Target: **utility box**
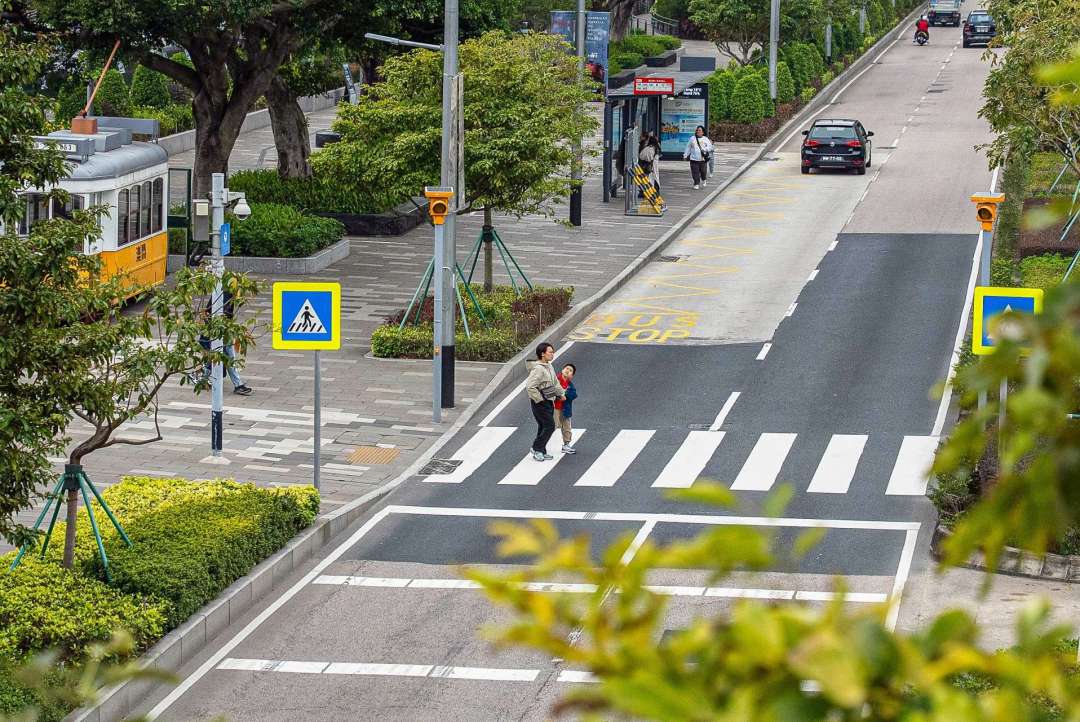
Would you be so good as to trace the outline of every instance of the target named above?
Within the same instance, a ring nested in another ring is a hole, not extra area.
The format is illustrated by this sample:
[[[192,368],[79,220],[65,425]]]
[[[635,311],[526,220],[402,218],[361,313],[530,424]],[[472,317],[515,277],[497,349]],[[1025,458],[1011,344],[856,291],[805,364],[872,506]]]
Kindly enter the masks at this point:
[[[339,142],[341,138],[340,134],[332,131],[326,130],[328,131],[317,131],[315,135],[315,144],[316,148],[321,148],[327,145]]]

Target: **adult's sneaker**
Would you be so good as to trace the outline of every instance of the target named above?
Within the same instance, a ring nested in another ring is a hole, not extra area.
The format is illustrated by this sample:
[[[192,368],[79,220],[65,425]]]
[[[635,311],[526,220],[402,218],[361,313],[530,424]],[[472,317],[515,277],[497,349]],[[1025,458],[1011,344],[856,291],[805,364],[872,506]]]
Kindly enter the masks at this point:
[[[569,445],[564,444],[561,449],[562,453],[567,454],[576,454],[576,449]]]
[[[543,460],[552,460],[554,457],[552,455],[544,453],[543,456]]]
[[[545,461],[549,457],[545,454],[541,452],[533,450],[532,453],[534,460],[539,461]]]
[[[249,396],[253,393],[253,389],[245,384],[235,387],[234,392],[239,395],[245,396]]]

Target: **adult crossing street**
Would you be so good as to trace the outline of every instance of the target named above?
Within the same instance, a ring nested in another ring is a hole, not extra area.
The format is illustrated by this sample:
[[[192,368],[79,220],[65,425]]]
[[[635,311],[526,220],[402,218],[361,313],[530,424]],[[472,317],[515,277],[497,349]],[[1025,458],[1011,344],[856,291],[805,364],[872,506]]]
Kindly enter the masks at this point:
[[[971,150],[991,135],[976,113],[987,66],[976,53],[960,52],[961,30],[935,27],[932,45],[913,47],[907,30],[819,112],[817,118],[856,119],[875,134],[867,173],[800,170],[800,134],[783,137],[636,276],[564,338],[554,338],[553,369],[574,363],[577,392],[569,454],[557,430],[537,458],[530,447],[537,434],[529,399],[519,385],[481,402],[479,411],[449,439],[425,473],[406,479],[354,526],[185,666],[175,689],[147,701],[143,710],[156,719],[331,720],[358,718],[386,720],[543,720],[568,685],[591,683],[587,671],[533,650],[494,647],[479,630],[509,622],[462,573],[461,564],[507,568],[523,559],[498,557],[489,529],[493,521],[551,520],[562,535],[588,534],[594,555],[624,533],[634,536],[627,555],[645,543],[686,539],[715,524],[772,528],[783,547],[807,527],[825,529],[821,543],[802,559],[781,557],[764,573],[738,573],[718,587],[693,570],[661,570],[657,585],[671,597],[664,628],[677,629],[694,616],[720,613],[741,597],[826,603],[834,598],[834,578],[844,578],[852,606],[894,600],[888,623],[904,626],[908,585],[930,568],[928,549],[934,516],[926,495],[928,466],[948,419],[948,399],[933,398],[930,390],[946,376],[969,310],[978,239],[968,197],[992,187],[985,157]],[[734,491],[738,509],[724,510],[672,500],[670,493],[706,477]],[[784,484],[792,489],[791,501],[778,519],[767,516],[762,502]],[[537,584],[540,590],[587,593],[594,590],[553,580]]]

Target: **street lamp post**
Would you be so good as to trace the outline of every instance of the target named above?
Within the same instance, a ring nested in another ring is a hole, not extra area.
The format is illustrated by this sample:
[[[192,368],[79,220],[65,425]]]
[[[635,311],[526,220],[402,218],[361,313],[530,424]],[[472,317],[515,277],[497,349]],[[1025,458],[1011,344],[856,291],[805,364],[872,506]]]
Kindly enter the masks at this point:
[[[770,97],[775,108],[778,99],[777,84],[777,58],[779,38],[779,0],[771,0],[770,15],[769,65],[769,89]]]
[[[572,187],[569,201],[570,205],[569,212],[571,225],[582,226],[582,198],[583,152],[581,139],[575,139],[573,143],[573,158],[571,171]],[[575,18],[575,31],[578,77],[580,83],[584,73],[585,68],[586,28],[585,0],[578,0]]]

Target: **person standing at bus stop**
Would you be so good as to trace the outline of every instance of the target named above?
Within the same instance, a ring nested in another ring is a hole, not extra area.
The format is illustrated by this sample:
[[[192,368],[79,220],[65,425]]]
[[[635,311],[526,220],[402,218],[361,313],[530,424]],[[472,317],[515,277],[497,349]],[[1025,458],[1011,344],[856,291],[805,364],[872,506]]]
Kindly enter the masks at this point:
[[[698,189],[707,185],[708,168],[713,148],[711,141],[705,134],[704,127],[699,125],[695,130],[694,136],[690,138],[682,156],[689,160],[694,189]]]

